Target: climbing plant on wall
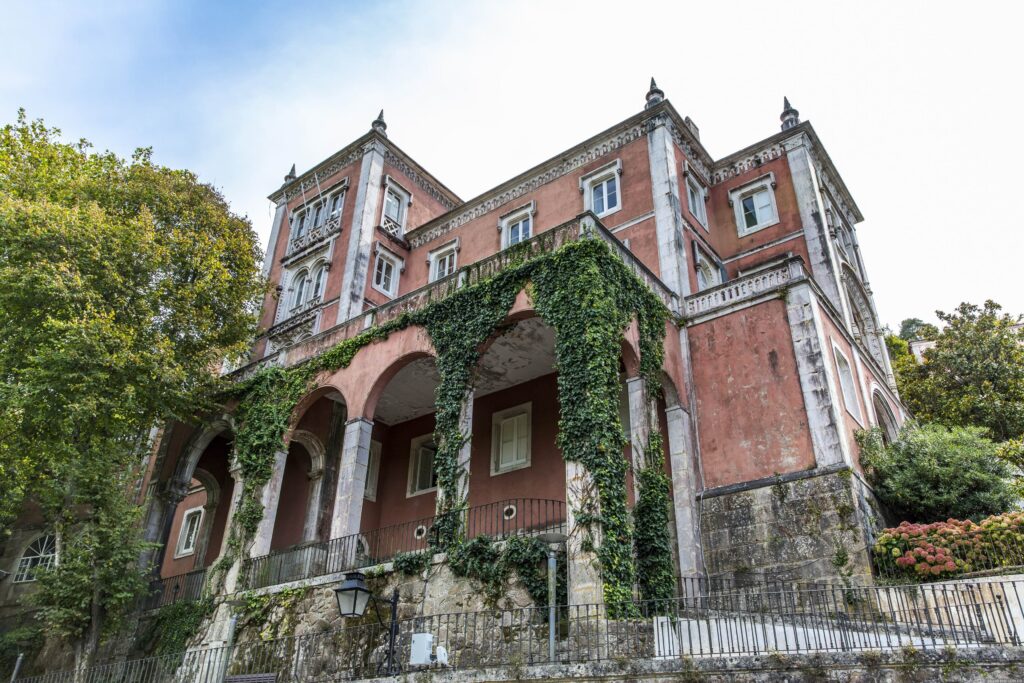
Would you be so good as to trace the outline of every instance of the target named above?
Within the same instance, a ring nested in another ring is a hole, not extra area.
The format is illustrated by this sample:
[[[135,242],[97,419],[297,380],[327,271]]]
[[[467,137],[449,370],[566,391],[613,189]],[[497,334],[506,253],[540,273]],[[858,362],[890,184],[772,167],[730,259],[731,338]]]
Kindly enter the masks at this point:
[[[622,456],[625,441],[618,411],[620,341],[631,320],[637,319],[640,335],[641,369],[651,388],[660,384],[662,345],[668,312],[662,303],[599,239],[583,239],[531,258],[528,244],[510,251],[506,268],[493,276],[469,278],[474,282],[419,310],[405,314],[344,341],[314,359],[290,368],[266,368],[236,387],[237,410],[236,457],[244,479],[243,494],[221,569],[225,569],[252,539],[262,517],[260,491],[271,475],[275,455],[283,446],[283,438],[297,402],[314,387],[317,375],[347,367],[360,349],[412,324],[426,328],[435,348],[440,381],[436,391],[435,440],[438,446],[435,461],[439,492],[437,521],[432,535],[439,550],[461,543],[461,514],[465,509],[465,469],[458,458],[467,437],[460,424],[464,404],[471,391],[482,345],[499,330],[520,291],[528,287],[539,315],[555,330],[560,414],[558,444],[565,460],[581,463],[593,483],[593,495],[585,497],[575,515],[580,524],[591,528],[592,547],[601,565],[605,601],[613,606],[629,602],[636,579],[632,525],[626,502],[627,463]],[[668,511],[667,487],[652,486],[645,506]],[[636,548],[644,558],[669,552],[662,543]],[[661,572],[641,584],[658,583],[657,596],[663,593]]]

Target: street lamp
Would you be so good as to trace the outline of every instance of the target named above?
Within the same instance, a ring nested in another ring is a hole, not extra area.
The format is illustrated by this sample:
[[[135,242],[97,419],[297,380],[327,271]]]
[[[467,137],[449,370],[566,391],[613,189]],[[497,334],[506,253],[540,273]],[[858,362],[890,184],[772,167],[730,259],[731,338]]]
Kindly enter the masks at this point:
[[[389,632],[386,675],[398,673],[394,660],[394,651],[397,634],[397,611],[399,599],[399,590],[395,589],[390,600],[383,600],[373,595],[366,584],[364,575],[360,572],[347,572],[342,584],[334,589],[339,611],[342,617],[362,617],[370,601],[391,605],[391,618]],[[378,620],[383,627],[383,622],[378,611],[376,612]]]
[[[539,534],[539,540],[548,545],[548,561],[547,565],[548,573],[548,600],[549,616],[548,620],[549,662],[555,662],[555,631],[557,564],[556,556],[559,546],[565,543],[568,537],[565,533],[552,531]]]

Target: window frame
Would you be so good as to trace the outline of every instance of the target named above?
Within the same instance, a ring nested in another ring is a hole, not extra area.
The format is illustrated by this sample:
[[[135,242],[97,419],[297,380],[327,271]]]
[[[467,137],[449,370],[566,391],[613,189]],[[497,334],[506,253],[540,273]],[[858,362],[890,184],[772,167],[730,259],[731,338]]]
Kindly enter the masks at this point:
[[[318,297],[322,298],[326,287],[326,283],[329,271],[329,264],[325,261],[320,261],[314,265],[310,271],[310,281],[311,287],[307,301],[315,299]]]
[[[177,541],[175,547],[174,559],[190,556],[195,554],[202,527],[204,515],[204,510],[203,506],[197,506],[188,509],[183,513]],[[191,547],[186,548],[184,544],[187,538],[187,532],[189,528],[189,519],[198,515],[198,521],[195,528],[195,535]]]
[[[342,189],[329,194],[327,199],[326,206],[327,213],[326,214],[325,222],[332,220],[335,216],[340,217],[344,209],[346,189]],[[338,206],[336,210],[331,209],[336,199],[338,202]]]
[[[428,252],[427,262],[429,267],[428,282],[434,282],[445,277],[452,275],[458,271],[458,254],[460,247],[458,237]],[[443,275],[439,274],[438,268],[443,258],[448,257],[450,255],[452,259],[452,266],[451,270]]]
[[[857,384],[853,366],[850,361],[835,342],[833,342],[833,355],[844,408],[856,421],[860,426],[864,426],[863,414],[857,394]],[[843,364],[845,364],[848,376],[848,382],[843,371]],[[851,409],[851,401],[854,409]]]
[[[384,231],[403,240],[407,231],[409,208],[412,203],[412,193],[404,187],[389,175],[385,175],[384,184],[384,195],[382,199],[380,213],[380,225]],[[389,193],[393,194],[399,199],[398,206],[400,213],[400,220],[396,220],[387,214],[388,198]],[[385,219],[397,223],[397,232],[390,231],[385,224]]]
[[[304,267],[298,271],[292,280],[291,293],[291,303],[290,310],[296,310],[305,304],[308,299],[309,288],[312,283],[309,269]]]
[[[729,201],[734,213],[734,218],[739,237],[744,237],[777,224],[780,222],[775,192],[777,185],[774,174],[770,172],[729,191]],[[744,199],[755,196],[763,191],[767,191],[772,215],[764,220],[760,220],[755,225],[748,227],[744,218],[742,204]]]
[[[584,211],[592,211],[599,219],[622,210],[623,201],[622,184],[619,179],[623,172],[621,160],[617,159],[585,175],[580,178],[580,189],[584,196]],[[595,186],[614,179],[616,191],[616,205],[612,208],[607,208],[607,202],[604,210],[599,212],[594,209],[593,203],[593,193]]]
[[[57,558],[56,537],[53,533],[43,533],[33,538],[25,547],[19,556],[12,575],[12,584],[32,583],[36,581],[35,570],[42,566],[46,569],[52,568]],[[39,553],[28,557],[28,553],[37,542],[44,541],[41,550],[45,550],[47,545],[45,539],[52,539],[50,543],[53,549],[53,553],[46,555]],[[33,563],[33,559],[38,560]]]
[[[437,490],[436,477],[436,463],[431,463],[431,479],[435,482],[434,485],[423,489],[416,489],[417,477],[419,469],[419,462],[420,452],[424,445],[434,443],[434,435],[432,432],[411,439],[410,446],[409,468],[406,493],[407,498],[423,495]],[[436,459],[436,444],[434,444],[434,455]]]
[[[691,175],[687,175],[685,178],[688,202],[687,206],[690,214],[707,232],[709,229],[706,208],[706,193],[702,185]],[[694,205],[697,209],[697,212],[694,211]],[[695,199],[692,195],[697,195]]]
[[[375,252],[375,259],[371,276],[371,285],[373,289],[393,299],[397,297],[399,288],[399,278],[404,269],[404,260],[398,255],[383,246],[377,241]],[[393,272],[392,277],[392,287],[390,291],[377,284],[378,263],[383,260],[391,264]]]
[[[491,446],[490,473],[492,477],[531,467],[532,463],[532,440],[533,436],[532,423],[532,403],[531,401],[493,412],[491,420]],[[511,465],[503,467],[500,464],[501,435],[501,424],[510,419],[514,419],[522,415],[526,416],[526,449],[525,458]]]
[[[694,253],[694,269],[698,292],[707,290],[722,284],[721,272],[714,262],[695,243],[693,251]],[[711,283],[702,288],[700,285],[700,275],[703,270],[706,277],[710,275]]]
[[[537,204],[535,200],[518,207],[504,214],[499,218],[498,229],[501,233],[501,249],[505,249],[533,238],[535,234],[535,217]],[[520,237],[516,242],[510,242],[511,228],[515,224],[523,222],[524,220],[529,222],[529,235],[525,238]]]
[[[380,464],[382,452],[382,442],[377,440],[371,439],[368,455],[367,472],[364,488],[364,499],[376,502],[379,488],[379,478]]]
[[[295,240],[305,236],[305,223],[307,211],[306,207],[301,207],[291,212],[289,221],[290,231],[290,240]]]

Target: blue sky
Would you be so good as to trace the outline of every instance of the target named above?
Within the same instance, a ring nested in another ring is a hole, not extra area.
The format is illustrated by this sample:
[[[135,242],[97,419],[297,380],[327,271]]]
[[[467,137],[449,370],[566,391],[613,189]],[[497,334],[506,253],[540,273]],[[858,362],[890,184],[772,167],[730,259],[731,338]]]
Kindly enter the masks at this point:
[[[0,121],[14,120],[18,106],[62,129],[68,138],[88,137],[96,146],[128,155],[137,146],[152,146],[159,163],[191,169],[223,191],[236,211],[249,216],[265,241],[271,215],[266,198],[294,161],[302,171],[366,131],[382,106],[394,141],[466,199],[638,111],[652,74],[680,112],[693,117],[712,156],[721,157],[776,132],[783,94],[814,124],[866,217],[858,232],[882,321],[895,326],[905,316],[932,318],[932,311],[992,297],[1013,312],[1024,312],[1024,289],[1018,276],[1024,245],[1024,213],[1017,204],[1024,191],[1024,139],[1017,133],[1022,101],[1019,70],[1024,61],[1016,28],[1024,17],[1013,3],[891,2],[832,3],[828,2],[537,2],[121,2],[4,2],[5,39],[0,46]]]

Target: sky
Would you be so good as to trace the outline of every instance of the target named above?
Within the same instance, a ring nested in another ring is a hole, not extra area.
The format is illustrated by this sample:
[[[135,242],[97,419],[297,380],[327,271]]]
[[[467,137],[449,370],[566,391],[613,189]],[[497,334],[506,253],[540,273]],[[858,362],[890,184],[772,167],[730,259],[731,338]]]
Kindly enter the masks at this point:
[[[13,122],[19,107],[63,131],[67,139],[87,138],[98,148],[128,155],[137,147],[153,147],[156,162],[192,170],[222,191],[236,212],[250,217],[265,247],[273,210],[267,198],[294,162],[301,173],[365,132],[383,107],[391,139],[460,196],[468,199],[641,110],[652,75],[679,112],[694,119],[711,156],[718,159],[777,132],[784,94],[811,121],[865,217],[857,232],[882,323],[896,328],[908,316],[934,321],[934,311],[992,298],[1010,312],[1024,314],[1024,209],[1024,136],[1020,136],[1023,4],[1008,2],[828,2],[625,2],[341,1],[246,2],[107,0],[101,3],[0,0],[5,33],[0,45],[0,123]]]

